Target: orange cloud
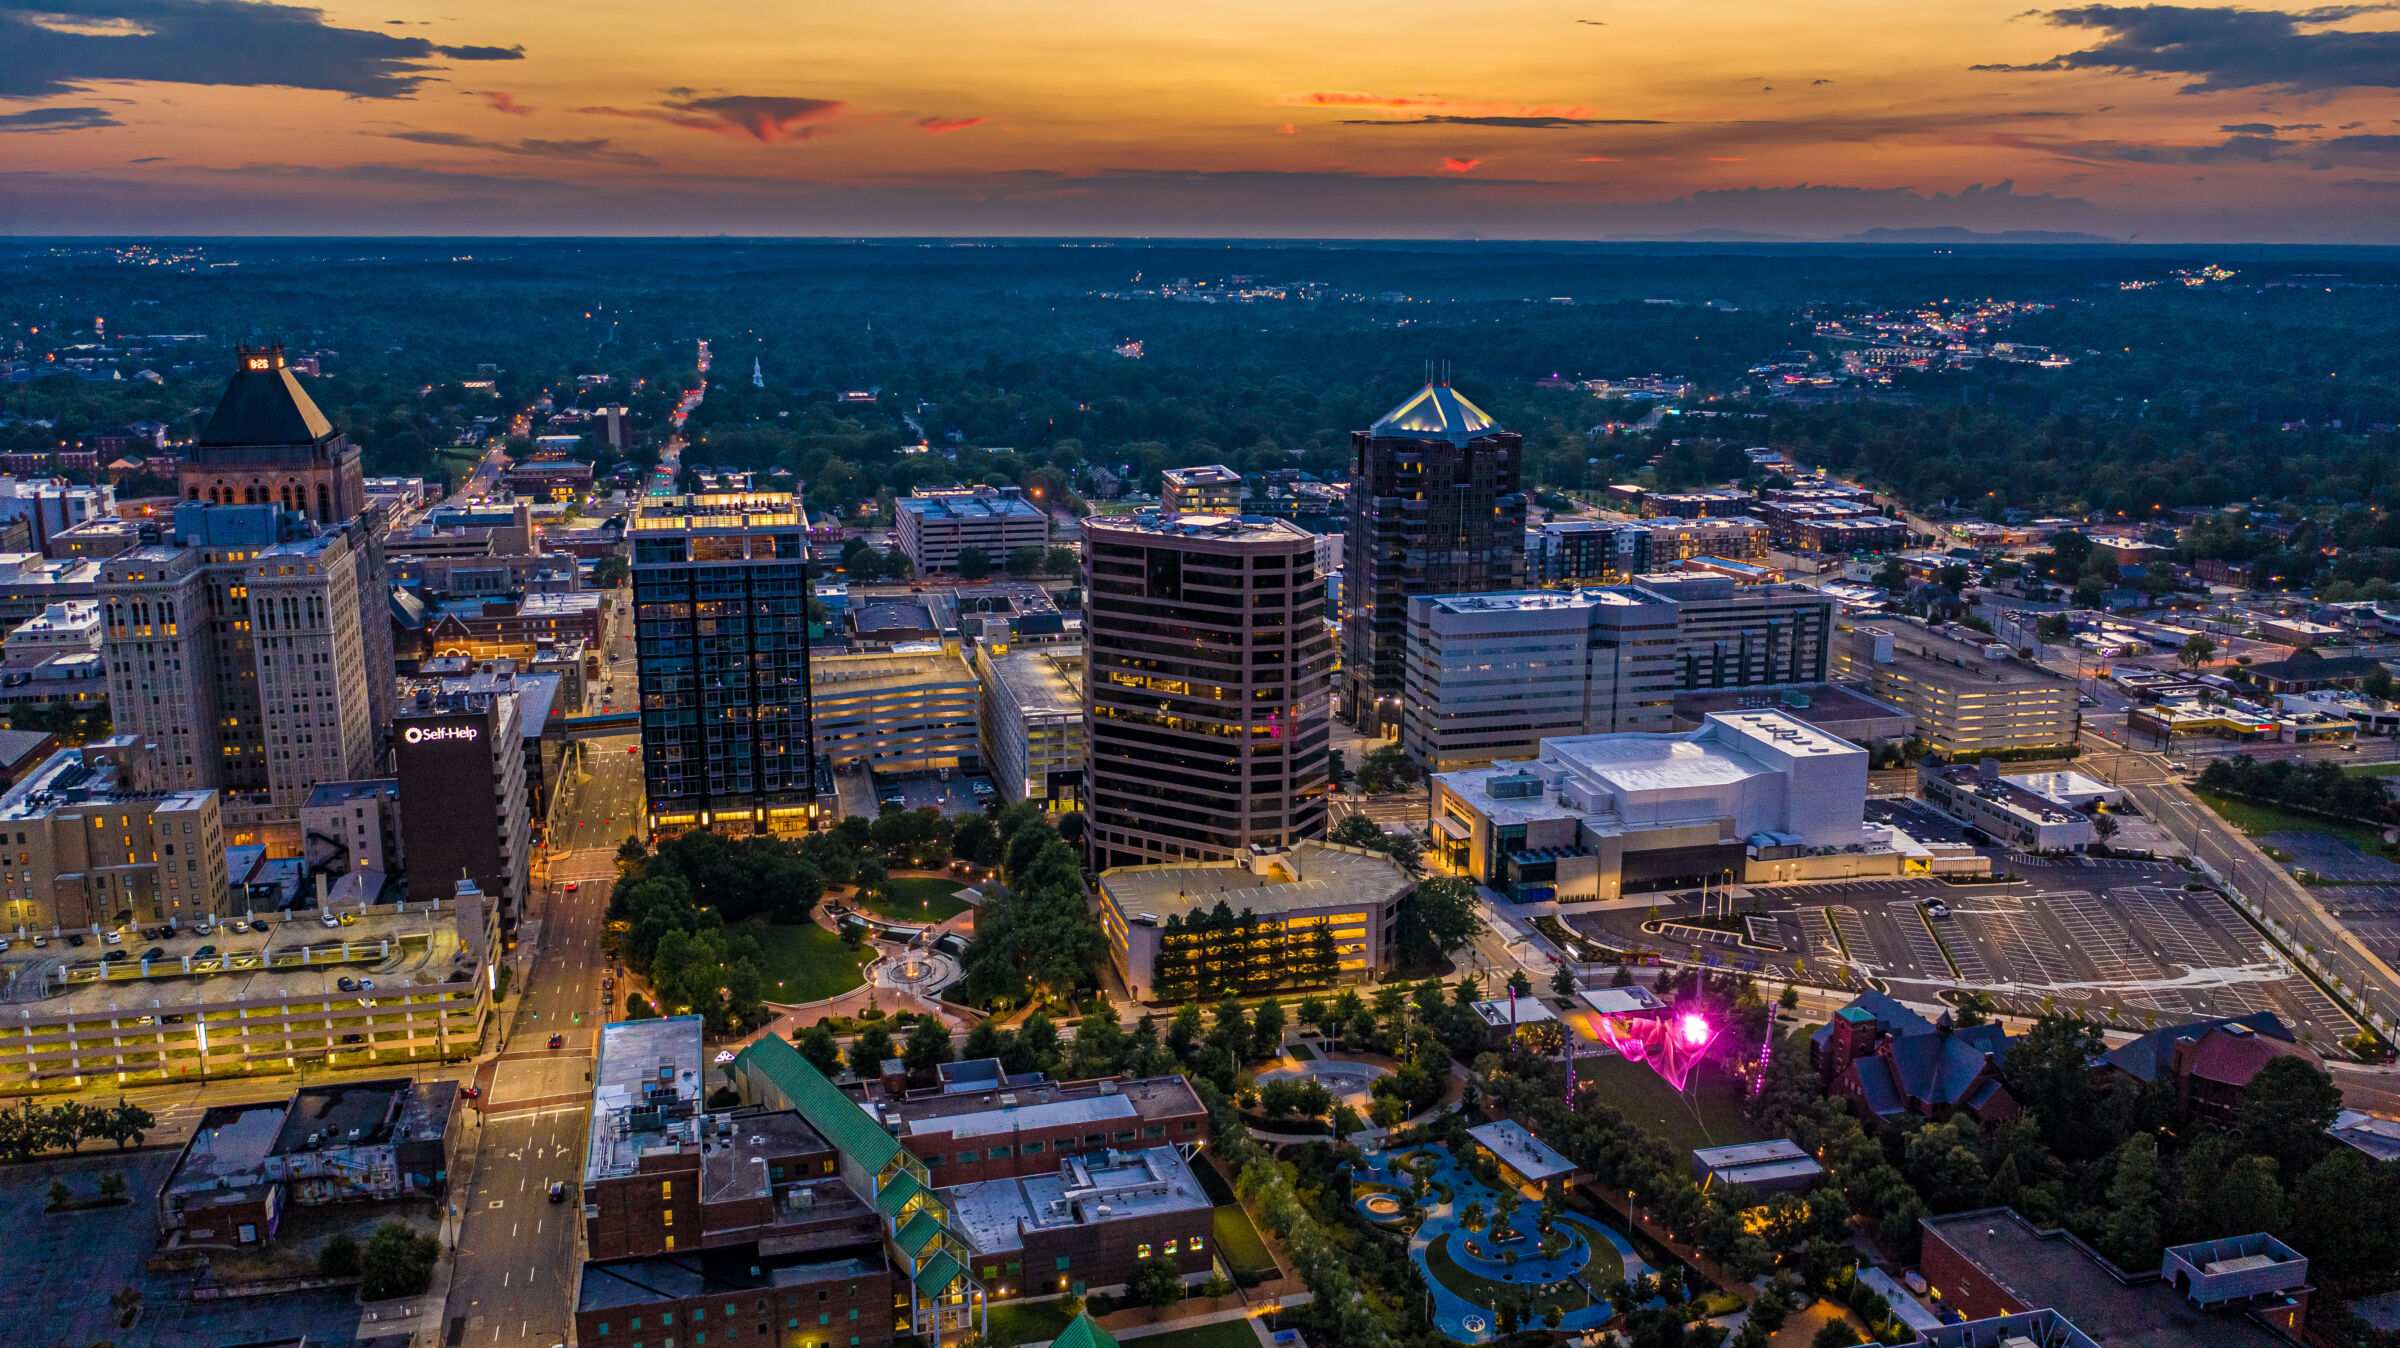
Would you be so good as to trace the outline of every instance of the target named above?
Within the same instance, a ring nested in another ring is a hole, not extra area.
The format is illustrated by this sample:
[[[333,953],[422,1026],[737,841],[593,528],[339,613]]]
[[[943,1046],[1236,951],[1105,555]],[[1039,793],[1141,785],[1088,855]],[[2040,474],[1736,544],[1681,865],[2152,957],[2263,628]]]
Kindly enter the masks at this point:
[[[1442,165],[1443,171],[1457,173],[1467,173],[1479,167],[1482,161],[1478,158],[1465,159],[1453,158],[1444,158]]]
[[[824,128],[817,124],[835,119],[847,109],[840,100],[789,97],[733,95],[670,101],[657,108],[625,109],[601,106],[578,109],[582,113],[648,120],[735,139],[750,139],[766,144],[808,139]]]
[[[531,106],[520,104],[513,95],[506,92],[492,91],[481,95],[491,109],[504,113],[519,116],[532,116],[535,110]]]
[[[1621,162],[1619,158],[1594,156],[1581,158],[1576,162],[1587,163],[1612,163]]]
[[[1589,118],[1592,110],[1582,105],[1521,104],[1496,101],[1420,95],[1393,95],[1340,91],[1311,90],[1287,94],[1275,100],[1273,106],[1386,109],[1394,111],[1433,112],[1463,115],[1493,115],[1544,118]]]
[[[1746,157],[1731,157],[1711,156],[1708,162],[1727,163],[1749,162]]]
[[[914,124],[921,134],[932,136],[949,134],[965,130],[983,123],[988,119],[981,116],[958,118],[928,117],[917,120]]]

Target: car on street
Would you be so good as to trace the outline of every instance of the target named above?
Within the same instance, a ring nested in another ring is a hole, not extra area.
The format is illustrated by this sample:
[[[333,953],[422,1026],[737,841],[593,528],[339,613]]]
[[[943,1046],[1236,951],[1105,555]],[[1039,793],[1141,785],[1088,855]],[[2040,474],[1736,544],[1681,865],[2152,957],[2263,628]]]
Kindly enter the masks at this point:
[[[562,1181],[552,1181],[548,1187],[548,1200],[553,1203],[560,1203],[564,1201],[566,1194],[566,1187]]]
[[[554,1033],[549,1037],[548,1044],[549,1048],[555,1050],[563,1047],[563,1034]]]
[[[604,976],[602,986],[604,991],[613,990],[614,984],[614,978]]]
[[[460,1095],[464,1098],[471,1101],[481,1098],[481,1089],[473,1084],[463,1084],[460,1088]]]
[[[574,880],[569,880],[565,886],[566,893],[574,893],[578,891],[579,887],[579,882]]]

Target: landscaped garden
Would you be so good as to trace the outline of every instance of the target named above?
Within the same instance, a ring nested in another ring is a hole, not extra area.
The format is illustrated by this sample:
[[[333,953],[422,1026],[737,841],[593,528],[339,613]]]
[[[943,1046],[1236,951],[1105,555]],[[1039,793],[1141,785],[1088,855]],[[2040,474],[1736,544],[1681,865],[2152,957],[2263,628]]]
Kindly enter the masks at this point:
[[[1571,1331],[1595,1327],[1616,1316],[1605,1292],[1620,1280],[1643,1276],[1648,1267],[1619,1234],[1553,1206],[1528,1204],[1517,1191],[1484,1183],[1442,1147],[1425,1147],[1397,1153],[1368,1153],[1352,1173],[1352,1193],[1362,1215],[1388,1228],[1419,1220],[1410,1242],[1410,1257],[1419,1264],[1432,1291],[1434,1324],[1444,1335],[1468,1343],[1491,1339],[1503,1306],[1519,1306],[1538,1318],[1557,1311],[1557,1327]],[[1414,1198],[1420,1178],[1426,1190],[1424,1198]]]

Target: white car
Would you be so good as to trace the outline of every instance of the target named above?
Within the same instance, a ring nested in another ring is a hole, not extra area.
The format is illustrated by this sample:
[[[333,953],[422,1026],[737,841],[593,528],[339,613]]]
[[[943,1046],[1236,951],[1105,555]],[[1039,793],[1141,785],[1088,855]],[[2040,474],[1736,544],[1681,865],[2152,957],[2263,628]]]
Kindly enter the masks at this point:
[[[122,945],[123,940],[123,933],[112,930],[103,934],[104,945],[112,946]]]

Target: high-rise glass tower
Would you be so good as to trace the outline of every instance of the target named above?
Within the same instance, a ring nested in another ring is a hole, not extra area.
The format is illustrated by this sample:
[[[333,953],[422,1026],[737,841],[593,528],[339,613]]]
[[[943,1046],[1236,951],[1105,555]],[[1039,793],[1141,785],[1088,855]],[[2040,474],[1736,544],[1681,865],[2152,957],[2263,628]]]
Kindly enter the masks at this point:
[[[809,827],[817,797],[806,610],[810,592],[804,519],[797,500],[788,494],[721,493],[649,499],[629,525],[645,783],[651,832],[706,828],[732,832],[803,832]]]
[[[1445,384],[1431,383],[1364,431],[1354,432],[1345,546],[1342,716],[1363,732],[1392,733],[1400,725],[1409,596],[1512,591],[1526,583],[1525,498],[1521,491],[1521,439]]]

